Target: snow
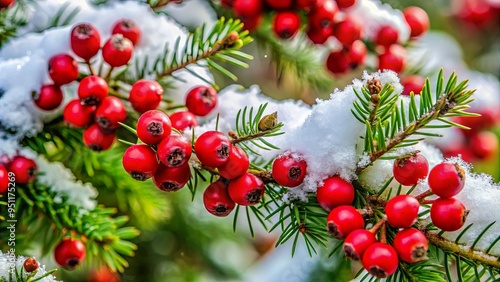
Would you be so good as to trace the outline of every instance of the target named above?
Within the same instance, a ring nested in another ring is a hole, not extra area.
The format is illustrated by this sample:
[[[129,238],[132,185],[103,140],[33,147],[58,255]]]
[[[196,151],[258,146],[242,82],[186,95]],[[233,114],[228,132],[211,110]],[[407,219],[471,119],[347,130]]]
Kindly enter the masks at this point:
[[[9,281],[9,275],[12,271],[11,267],[14,263],[18,273],[21,273],[21,269],[23,268],[23,264],[27,257],[21,256],[11,256],[11,253],[3,253],[0,250],[0,277],[2,280]],[[33,278],[35,279],[41,277],[46,273],[45,266],[39,262],[39,268],[36,274]],[[50,275],[38,281],[43,282],[57,282],[56,278],[52,275]],[[23,269],[23,282],[28,275]]]

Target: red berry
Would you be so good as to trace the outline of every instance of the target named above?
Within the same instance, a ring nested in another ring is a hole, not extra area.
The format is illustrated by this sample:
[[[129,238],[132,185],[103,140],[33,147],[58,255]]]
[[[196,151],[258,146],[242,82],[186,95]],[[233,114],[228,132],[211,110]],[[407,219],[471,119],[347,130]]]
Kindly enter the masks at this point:
[[[116,273],[111,271],[108,267],[103,266],[98,269],[93,271],[92,271],[89,282],[120,282],[120,276]]]
[[[411,37],[417,37],[421,35],[426,32],[429,28],[429,19],[427,14],[424,10],[420,8],[415,6],[411,6],[403,10],[404,18],[405,16],[406,21],[410,27],[411,33]]]
[[[159,143],[164,139],[171,135],[171,124],[170,120],[166,114],[158,110],[151,110],[142,114],[139,118],[137,124],[137,134],[139,139],[143,142],[150,145],[155,145]]]
[[[393,245],[398,254],[399,259],[408,263],[415,263],[427,260],[428,241],[424,234],[419,230],[414,228],[410,228],[398,232],[394,238]]]
[[[174,113],[170,115],[170,120],[173,128],[178,129],[176,130],[182,131],[188,128],[197,126],[198,124],[196,117],[194,114],[188,111],[180,111]]]
[[[126,38],[130,40],[133,45],[136,45],[139,40],[141,36],[141,31],[139,28],[132,20],[128,19],[121,19],[115,23],[112,29],[112,34],[121,34]]]
[[[261,0],[234,0],[233,5],[233,9],[235,13],[238,17],[247,18],[252,18],[257,16],[261,14],[263,9],[263,6]]]
[[[14,5],[15,1],[16,0],[0,0],[0,9],[4,9],[10,7],[8,6]]]
[[[168,192],[174,192],[184,187],[189,180],[191,175],[190,168],[188,163],[178,167],[167,167],[161,163],[160,163],[156,172],[153,177],[153,182],[160,190]]]
[[[355,230],[364,228],[364,220],[361,214],[352,206],[345,205],[337,207],[331,210],[327,218],[327,230],[329,234],[338,239],[345,239],[351,232]]]
[[[229,183],[228,190],[231,199],[236,203],[243,206],[250,206],[258,204],[265,192],[265,187],[263,181],[258,177],[250,173],[246,173],[241,176],[234,179]]]
[[[127,64],[132,56],[133,51],[134,49],[133,45],[131,41],[120,34],[114,34],[104,45],[102,49],[102,54],[104,61],[112,67],[119,67]]]
[[[391,25],[383,25],[385,26],[381,26],[376,35],[375,39],[375,43],[379,45],[387,48],[391,46],[392,44],[396,44],[398,42],[399,34],[398,30],[394,27]]]
[[[318,202],[321,207],[327,211],[329,211],[336,207],[346,205],[350,205],[354,201],[355,191],[354,187],[351,183],[344,180],[338,176],[333,176],[328,178],[323,181],[323,185],[318,188],[316,196]]]
[[[296,0],[295,3],[296,8],[304,10],[308,10],[307,11],[317,5],[317,2],[320,1],[320,0]],[[322,1],[324,0],[321,0]]]
[[[300,16],[296,12],[290,11],[285,11],[283,12],[279,12],[275,15],[273,23],[273,30],[275,34],[279,37],[283,39],[287,39],[293,37],[298,31],[300,27]]]
[[[0,165],[0,194],[3,194],[8,191],[10,181],[9,178],[8,171],[4,166]]]
[[[351,232],[346,238],[343,245],[343,248],[345,256],[354,260],[360,260],[363,256],[364,253],[369,246],[377,242],[375,235],[371,232],[367,230],[363,229],[358,229]]]
[[[15,175],[15,182],[21,184],[26,184],[33,181],[36,177],[37,173],[37,164],[31,159],[27,158],[23,156],[17,156],[7,165],[7,170]]]
[[[378,278],[385,278],[393,274],[397,269],[399,261],[398,258],[397,253],[393,247],[387,244],[377,242],[368,247],[365,252],[362,259],[362,263],[365,269],[372,275]]]
[[[110,148],[114,142],[115,138],[115,133],[107,133],[103,132],[101,128],[97,124],[93,124],[86,129],[83,134],[83,141],[86,146],[90,149],[96,151],[102,151],[106,150]]]
[[[385,209],[387,220],[393,227],[398,228],[408,228],[416,222],[420,205],[418,200],[414,197],[409,195],[397,195],[389,200],[386,204]]]
[[[34,258],[30,257],[26,259],[23,264],[24,270],[29,273],[34,271],[38,269],[39,268],[39,264],[37,260]]]
[[[78,63],[70,56],[66,54],[59,54],[50,58],[48,68],[49,74],[55,85],[62,85],[70,83],[76,80],[78,76]]]
[[[349,48],[347,54],[350,66],[353,69],[360,65],[363,65],[365,61],[367,54],[367,49],[365,44],[360,40],[355,40]]]
[[[456,195],[463,189],[465,181],[465,172],[461,166],[457,164],[447,163],[441,163],[432,168],[429,174],[428,178],[428,182],[430,190],[436,195],[443,198],[448,198],[452,197]]]
[[[410,92],[412,92],[416,95],[420,94],[425,83],[425,78],[421,76],[417,75],[412,75],[406,77],[401,80],[401,82],[403,86],[403,90],[402,95],[410,95]]]
[[[95,27],[90,24],[83,23],[77,25],[72,29],[70,39],[71,47],[74,53],[88,62],[93,57],[97,54],[100,48],[100,35],[98,31]]]
[[[186,106],[190,112],[198,116],[205,116],[211,112],[215,108],[217,104],[217,93],[215,89],[209,86],[199,86],[191,89],[188,93],[186,97]]]
[[[237,146],[232,146],[232,148],[227,162],[226,162],[221,166],[217,167],[219,174],[223,177],[227,179],[233,179],[242,175],[248,170],[250,162],[244,150]]]
[[[271,8],[277,10],[283,10],[288,9],[292,7],[292,0],[265,0],[266,4]]]
[[[327,69],[333,74],[337,75],[345,73],[349,68],[349,60],[346,53],[342,51],[335,51],[330,53],[327,59],[326,64]]]
[[[494,110],[490,108],[485,108],[475,111],[482,115],[478,117],[454,117],[453,121],[466,126],[470,128],[470,130],[461,130],[467,136],[473,135],[479,131],[486,129],[493,126],[498,122],[499,118],[498,113]]]
[[[230,197],[228,191],[227,185],[220,180],[210,184],[204,192],[203,197],[204,206],[208,212],[216,216],[223,217],[228,216],[235,207],[235,203]]]
[[[134,180],[144,181],[152,177],[156,171],[158,167],[158,161],[156,153],[152,148],[147,145],[141,144],[137,144],[131,146],[125,151],[122,159],[122,163],[124,168],[131,176]]]
[[[100,104],[103,99],[108,96],[108,92],[109,90],[107,82],[102,78],[96,75],[92,75],[86,77],[81,80],[77,91],[79,99],[80,99],[83,105],[96,105]]]
[[[493,133],[488,131],[485,131],[472,135],[469,141],[470,145],[469,147],[474,156],[480,159],[487,159],[495,156],[498,151],[499,144],[498,137]]]
[[[95,115],[95,121],[103,130],[108,131],[112,131],[116,129],[120,126],[119,123],[125,122],[127,115],[126,111],[125,106],[122,101],[118,98],[113,96],[108,96],[102,100],[101,104],[96,108]]]
[[[454,198],[437,198],[432,204],[430,211],[431,219],[434,225],[444,231],[455,231],[461,228],[465,223],[468,212],[462,202]]]
[[[345,46],[350,46],[354,42],[359,39],[360,39],[361,35],[362,26],[359,20],[355,19],[351,17],[348,17],[341,22],[335,25],[334,30],[334,36]]]
[[[169,137],[167,137],[160,142],[157,150],[160,161],[167,167],[178,167],[183,165],[187,163],[191,157],[192,151],[192,146],[189,140],[185,137],[176,133],[172,133]]]
[[[50,111],[55,109],[61,105],[63,98],[63,94],[59,86],[53,85],[42,85],[42,86],[39,92],[35,94],[33,98],[36,105],[39,108],[46,111]]]
[[[333,28],[330,26],[323,28],[316,28],[309,26],[306,32],[306,34],[312,43],[317,44],[321,44],[325,43],[328,38],[333,35]]]
[[[357,0],[336,0],[336,2],[339,8],[341,9],[345,9],[350,7],[354,5],[356,1]]]
[[[221,166],[228,161],[232,146],[232,144],[228,137],[222,133],[217,131],[207,131],[199,136],[195,143],[195,151],[198,158],[202,164],[211,167],[217,167]]]
[[[142,113],[147,112],[145,111],[156,109],[160,103],[162,99],[163,89],[159,83],[153,80],[141,79],[133,84],[130,91],[129,100],[132,106],[137,112]]]
[[[251,17],[247,17],[243,19],[242,20],[242,21],[244,25],[243,29],[245,30],[252,31],[256,30],[260,25],[263,20],[263,17],[260,13],[259,15]]]
[[[62,267],[70,270],[73,269],[82,262],[86,254],[86,250],[85,246],[82,241],[75,239],[65,238],[55,247],[54,252],[55,261]]]
[[[95,107],[91,106],[85,106],[81,104],[80,100],[74,99],[69,102],[65,107],[63,113],[64,120],[72,125],[77,127],[84,128],[91,124],[94,120],[93,116],[94,110],[95,112]]]
[[[393,167],[393,174],[395,179],[401,184],[407,186],[412,186],[417,184],[420,179],[426,179],[429,169],[429,165],[427,159],[421,154],[417,154],[404,158],[400,158],[395,160]]]
[[[398,73],[402,71],[405,65],[406,61],[406,50],[400,45],[395,44],[387,48],[383,54],[379,55],[378,60],[379,58],[379,63],[378,70],[391,70]]]
[[[334,18],[338,11],[338,6],[334,0],[325,0],[321,1],[317,1],[316,5],[312,8],[308,16],[310,27],[318,29],[325,28],[331,26],[333,26]]]
[[[276,158],[273,163],[272,174],[275,181],[279,184],[283,186],[290,187],[295,187],[302,184],[307,172],[307,164],[305,160],[299,160],[295,158],[290,154],[283,154]]]

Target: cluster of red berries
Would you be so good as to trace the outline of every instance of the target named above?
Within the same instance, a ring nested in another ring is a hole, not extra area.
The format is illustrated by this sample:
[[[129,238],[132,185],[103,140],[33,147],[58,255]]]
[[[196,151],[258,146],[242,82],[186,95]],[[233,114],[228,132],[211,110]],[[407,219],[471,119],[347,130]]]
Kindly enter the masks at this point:
[[[500,16],[500,5],[498,2],[485,0],[463,0],[459,1],[455,1],[450,4],[456,6],[456,17],[466,23],[472,26],[485,29],[491,26],[498,25],[498,19]]]
[[[26,184],[32,182],[36,178],[37,172],[37,164],[32,159],[19,155],[18,155],[9,162],[5,164],[0,164],[0,194],[3,194],[9,190],[9,185],[12,179],[15,179],[15,183],[20,184]],[[14,174],[13,177],[8,174]]]
[[[84,260],[86,253],[86,248],[84,244],[81,240],[76,239],[67,237],[62,239],[56,246],[54,250],[54,258],[56,263],[62,267],[69,270],[73,269],[77,266]]]

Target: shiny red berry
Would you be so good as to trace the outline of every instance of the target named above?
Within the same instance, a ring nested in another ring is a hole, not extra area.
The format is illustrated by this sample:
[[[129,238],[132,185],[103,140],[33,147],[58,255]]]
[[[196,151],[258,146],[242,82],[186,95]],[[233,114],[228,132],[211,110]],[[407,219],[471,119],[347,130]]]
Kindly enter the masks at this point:
[[[356,40],[360,39],[361,35],[362,26],[359,20],[352,17],[348,17],[342,21],[338,23],[334,26],[334,36],[345,46],[349,46]]]
[[[371,232],[367,230],[363,229],[358,229],[351,232],[346,238],[343,245],[343,248],[345,256],[354,260],[360,260],[363,256],[364,253],[368,247],[377,242],[375,235]]]
[[[292,7],[292,0],[265,0],[266,4],[271,8],[275,10],[283,10],[288,9]]]
[[[333,74],[337,75],[345,73],[349,68],[349,58],[348,58],[346,53],[342,51],[332,51],[327,58],[326,65],[327,69]]]
[[[417,75],[410,75],[412,76],[408,76],[401,79],[401,83],[403,86],[403,90],[402,95],[408,95],[412,92],[416,95],[420,94],[422,91],[423,87],[425,83],[425,78],[421,76]]]
[[[333,27],[329,26],[324,28],[316,28],[309,26],[306,32],[306,34],[310,41],[315,44],[322,44],[326,42],[329,37],[333,35]]]
[[[334,18],[338,11],[338,6],[334,0],[326,0],[322,1],[317,1],[317,2],[308,15],[309,23],[311,27],[318,29],[333,26]]]
[[[428,241],[424,234],[420,230],[413,228],[403,230],[399,231],[394,238],[393,245],[398,254],[399,259],[408,263],[415,263],[427,260]]]
[[[39,92],[35,94],[33,98],[36,106],[41,109],[46,111],[50,111],[55,109],[60,106],[63,100],[63,94],[59,86],[53,85],[42,85],[42,86]]]
[[[136,45],[139,40],[141,36],[141,31],[139,28],[132,20],[128,19],[121,19],[114,24],[112,28],[112,34],[121,34],[126,38],[130,40],[133,45]]]
[[[132,56],[134,48],[131,41],[120,34],[114,34],[104,45],[102,49],[102,54],[104,61],[112,67],[119,67],[127,64]]]
[[[376,44],[387,48],[394,44],[398,43],[399,33],[398,31],[394,26],[390,25],[383,25],[385,26],[381,26],[377,33],[375,38],[375,42]]]
[[[158,110],[151,110],[142,114],[139,118],[137,124],[137,134],[139,139],[143,142],[150,145],[155,145],[159,143],[164,139],[171,135],[171,124],[170,120],[166,114]]]
[[[251,17],[246,17],[242,19],[242,21],[244,25],[243,29],[245,30],[252,31],[256,30],[259,27],[263,20],[263,17],[260,13],[259,15]]]
[[[475,134],[470,137],[469,142],[469,147],[474,156],[479,159],[488,159],[496,155],[496,151],[498,153],[499,143],[497,135],[491,132],[487,131],[482,131]]]
[[[172,133],[171,135],[163,139],[158,145],[157,151],[160,160],[165,166],[170,167],[178,167],[183,165],[187,163],[191,157],[192,151],[192,146],[189,140],[185,137],[176,133]]]
[[[156,152],[152,148],[147,145],[141,144],[137,144],[129,147],[124,153],[122,160],[122,164],[126,172],[130,174],[133,179],[141,181],[144,181],[152,177],[156,171],[158,167],[158,161]]]
[[[282,11],[284,12],[279,12],[275,15],[273,23],[273,30],[275,34],[279,37],[283,39],[287,39],[293,37],[298,31],[300,27],[300,17],[298,13],[291,11]]]
[[[296,8],[308,11],[312,8],[317,5],[318,1],[319,2],[324,0],[296,0],[295,3]]]
[[[265,192],[265,187],[263,181],[258,177],[250,173],[246,173],[241,176],[234,179],[229,183],[228,190],[231,199],[236,203],[243,206],[250,206],[258,204]]]
[[[112,133],[105,133],[97,124],[93,124],[84,131],[83,136],[83,141],[86,146],[90,149],[96,151],[103,151],[109,149],[113,145],[115,138],[115,133],[111,132]]]
[[[425,33],[429,28],[429,19],[427,14],[424,10],[420,8],[415,6],[411,6],[403,10],[404,18],[405,16],[406,21],[410,27],[411,33],[411,37],[417,37]]]
[[[147,112],[145,111],[156,109],[159,105],[162,99],[163,89],[159,83],[153,80],[141,79],[133,84],[130,91],[129,100],[132,106],[137,112],[142,113]]]
[[[3,194],[8,191],[10,181],[9,178],[8,171],[4,166],[0,165],[0,194]]]
[[[232,148],[227,162],[226,162],[221,166],[217,167],[219,174],[223,177],[227,179],[233,179],[242,175],[249,169],[250,162],[244,150],[237,146],[232,146]]]
[[[356,3],[356,0],[336,0],[336,2],[338,6],[340,9],[344,9],[348,8],[352,6]]]
[[[329,211],[336,207],[340,206],[349,205],[354,201],[355,191],[354,186],[349,182],[344,180],[338,176],[333,176],[328,178],[323,181],[323,185],[318,188],[316,194],[317,200],[320,206],[327,211]]]
[[[88,61],[97,54],[100,48],[100,35],[97,29],[92,25],[87,23],[83,23],[77,25],[72,29],[70,37],[71,48],[75,54],[86,61]]]
[[[362,263],[365,269],[372,275],[378,278],[385,278],[393,274],[397,270],[399,262],[397,253],[395,249],[391,246],[387,244],[377,242],[368,247],[365,252],[362,259]]]
[[[384,53],[378,56],[379,62],[378,70],[391,70],[398,73],[404,69],[406,62],[406,50],[400,45],[395,44],[387,48]]]
[[[195,143],[195,151],[198,158],[202,164],[211,167],[217,167],[221,166],[228,161],[230,153],[232,148],[232,144],[228,137],[221,132],[217,131],[207,131],[199,136]]]
[[[58,243],[54,250],[54,258],[58,265],[69,270],[73,269],[82,262],[86,254],[86,250],[85,246],[82,241],[76,239],[66,238]]]
[[[16,0],[0,0],[0,9],[4,9],[9,7],[10,6],[14,5],[15,1]]]
[[[210,184],[204,192],[203,197],[204,206],[208,212],[216,216],[223,217],[228,216],[235,207],[235,203],[230,197],[228,191],[227,185],[220,180]]]
[[[305,160],[301,160],[296,158],[290,154],[283,154],[276,158],[273,163],[272,174],[275,181],[279,184],[283,186],[290,187],[295,187],[302,184],[307,172],[307,164]]]
[[[108,96],[102,100],[101,104],[96,108],[95,115],[95,120],[98,125],[105,131],[112,131],[120,127],[119,123],[124,123],[127,116],[127,114],[124,103],[118,98],[113,96]]]
[[[90,279],[88,282],[119,282],[121,281],[120,276],[116,273],[112,271],[107,267],[103,266],[101,266],[101,267],[91,272]]]
[[[465,172],[461,166],[457,164],[447,163],[440,163],[431,169],[428,178],[428,182],[430,190],[436,195],[443,198],[447,198],[452,197],[456,195],[463,189],[465,182]]]
[[[455,231],[461,228],[465,224],[466,218],[469,212],[463,204],[463,203],[458,200],[454,198],[437,198],[432,204],[430,211],[431,219],[434,225],[444,231]]]
[[[347,52],[347,55],[350,67],[353,69],[359,66],[360,65],[364,65],[367,54],[367,48],[365,44],[360,40],[355,40],[349,48]]]
[[[385,209],[387,220],[393,227],[400,228],[408,228],[413,225],[416,221],[418,216],[418,212],[420,207],[419,201],[414,197],[409,195],[397,195],[389,200],[386,204]]]
[[[102,78],[95,75],[91,75],[86,77],[81,80],[77,91],[79,99],[80,99],[83,105],[96,105],[100,104],[103,99],[108,96],[109,88],[107,82]]]
[[[415,155],[403,158],[396,159],[393,166],[393,174],[395,179],[401,184],[407,186],[412,186],[417,184],[420,179],[426,179],[429,169],[429,165],[427,159],[421,154],[417,153]]]
[[[215,89],[209,86],[198,86],[190,90],[186,96],[186,106],[190,112],[198,116],[205,116],[211,112],[215,108],[217,104],[217,93]]]
[[[57,85],[62,85],[70,83],[76,80],[78,76],[78,63],[70,55],[64,54],[60,54],[50,57],[48,67],[49,75],[56,86]]]
[[[35,258],[29,257],[24,261],[23,266],[24,270],[28,273],[32,272],[38,269],[39,268],[39,264],[38,262]]]
[[[161,163],[160,163],[156,172],[153,177],[153,182],[160,190],[168,192],[174,192],[184,187],[189,180],[191,175],[190,168],[188,163],[178,167],[167,167]]]
[[[84,128],[88,126],[93,122],[94,118],[93,114],[95,110],[95,106],[86,106],[82,105],[80,100],[74,99],[69,102],[65,107],[63,111],[63,117],[66,122],[72,125],[77,127]]]
[[[337,207],[331,210],[327,218],[327,230],[329,234],[338,239],[345,239],[351,232],[355,230],[364,228],[364,220],[361,214],[352,206],[345,205]]]
[[[198,122],[195,115],[192,113],[188,111],[180,111],[174,113],[170,115],[170,120],[173,128],[178,129],[176,130],[182,131],[188,128],[190,128],[198,125]]]
[[[15,182],[21,184],[26,184],[32,182],[36,177],[38,168],[34,160],[23,156],[17,156],[7,165],[7,170],[15,175]]]
[[[263,7],[262,0],[234,0],[233,5],[233,9],[235,13],[238,17],[246,18],[250,18],[255,17],[262,13],[263,9]]]

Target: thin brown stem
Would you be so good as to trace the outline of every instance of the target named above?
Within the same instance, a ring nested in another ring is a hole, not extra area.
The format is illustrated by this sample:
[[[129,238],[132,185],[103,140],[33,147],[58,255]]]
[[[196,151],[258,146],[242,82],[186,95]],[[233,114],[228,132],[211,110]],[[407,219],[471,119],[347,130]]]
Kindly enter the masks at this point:
[[[374,234],[376,234],[380,228],[384,225],[385,225],[386,221],[386,220],[385,216],[384,218],[380,219],[373,227],[368,230],[370,232]]]
[[[96,75],[96,73],[93,68],[90,62],[91,61],[85,61],[85,63],[88,67],[89,71],[91,75]]]
[[[273,132],[274,128],[272,129],[266,130],[240,137],[234,132],[230,132],[229,135],[232,139],[231,142],[234,144],[241,143],[239,142],[244,142],[250,140],[256,139],[266,135],[272,132]]]
[[[424,192],[414,197],[420,202],[421,202],[425,200],[425,198],[433,194],[431,190],[429,189]]]
[[[115,67],[111,66],[110,67],[108,70],[108,71],[104,77],[105,80],[108,81],[109,81],[110,78],[113,70],[115,69],[113,68]]]

